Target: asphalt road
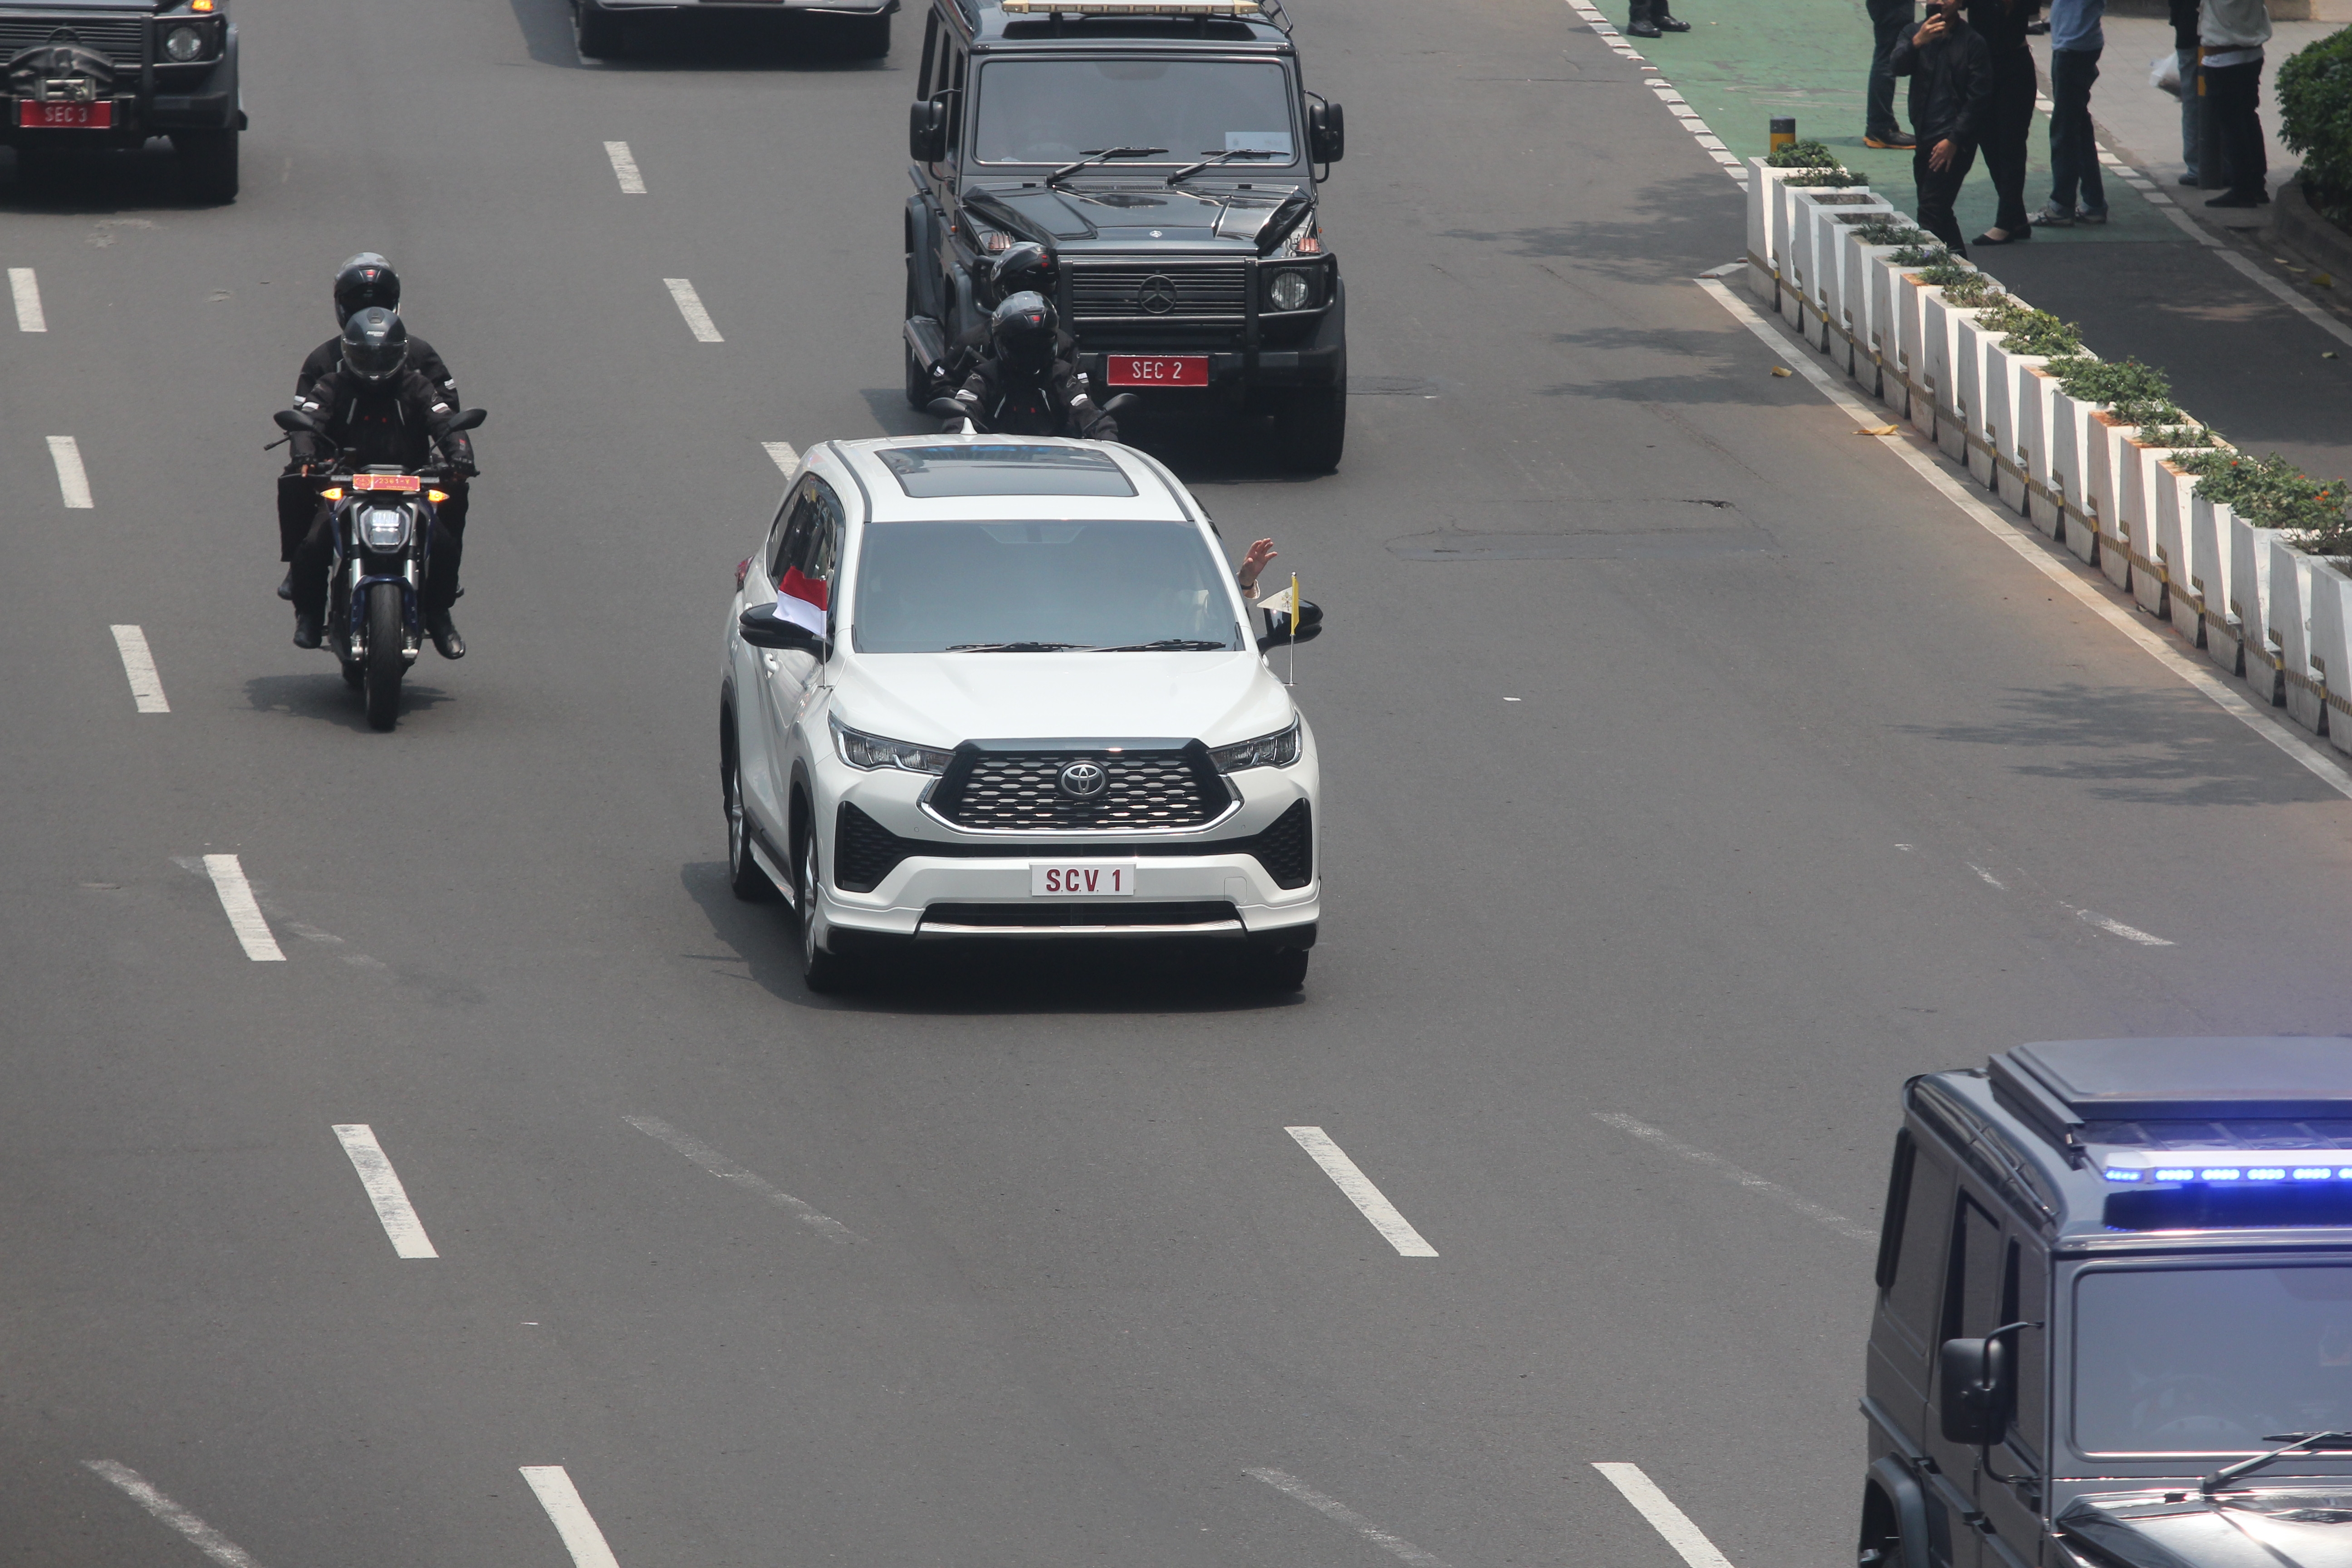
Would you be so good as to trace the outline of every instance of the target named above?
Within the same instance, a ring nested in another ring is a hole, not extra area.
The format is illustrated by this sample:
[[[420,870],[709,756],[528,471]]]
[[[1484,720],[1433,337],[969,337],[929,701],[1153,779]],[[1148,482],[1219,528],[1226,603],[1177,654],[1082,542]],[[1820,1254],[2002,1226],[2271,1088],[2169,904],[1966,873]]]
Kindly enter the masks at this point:
[[[1853,1540],[1869,1244],[1901,1079],[2024,1039],[2148,1032],[2332,1032],[2341,1026],[2348,801],[2184,685],[1916,479],[1688,280],[1738,249],[1738,194],[1615,57],[1554,0],[1297,0],[1311,83],[1353,110],[1325,223],[1350,280],[1355,424],[1341,473],[1295,483],[1205,442],[1177,456],[1232,540],[1270,532],[1330,617],[1297,674],[1326,759],[1328,916],[1304,998],[1275,1005],[1179,963],[962,964],[839,1001],[799,988],[788,915],[727,896],[715,763],[716,651],[730,574],[782,488],[763,445],[913,428],[896,388],[907,46],[872,68],[709,38],[625,67],[581,68],[556,1],[235,0],[247,42],[247,195],[221,210],[182,205],[160,149],[50,199],[0,183],[0,263],[36,269],[49,330],[0,333],[0,1558],[92,1565],[205,1561],[89,1460],[125,1467],[260,1568],[564,1564],[565,1543],[521,1468],[560,1466],[622,1568],[773,1564],[1674,1568],[1675,1552],[1592,1466],[1636,1464],[1738,1568],[1837,1562]],[[398,732],[371,734],[325,656],[293,649],[275,584],[268,414],[328,328],[331,266],[366,246],[402,267],[413,320],[489,410],[460,616],[472,657],[419,665]],[[1399,1254],[1285,1130],[1321,1127],[1437,1254]],[[370,1127],[437,1258],[399,1257],[334,1129]],[[284,962],[247,959],[202,857],[235,855]],[[138,712],[110,626],[141,626],[171,711]],[[48,437],[74,437],[94,504],[65,507]],[[689,278],[725,341],[697,342],[662,280]],[[1538,559],[1422,559],[1428,534],[1556,537],[1447,542]],[[620,192],[608,141],[627,140],[647,190]]]

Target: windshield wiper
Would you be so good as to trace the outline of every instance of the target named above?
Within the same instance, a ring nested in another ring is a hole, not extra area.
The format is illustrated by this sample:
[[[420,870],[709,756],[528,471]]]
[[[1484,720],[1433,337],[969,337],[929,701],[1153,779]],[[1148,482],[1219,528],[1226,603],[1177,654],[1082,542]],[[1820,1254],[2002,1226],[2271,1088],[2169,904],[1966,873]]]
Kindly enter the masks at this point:
[[[1079,160],[1059,167],[1047,175],[1045,182],[1049,186],[1056,184],[1071,174],[1112,159],[1147,157],[1168,152],[1167,148],[1119,146],[1088,153]]]
[[[2326,1431],[2306,1434],[2269,1434],[2264,1440],[2294,1439],[2282,1447],[2221,1469],[2202,1479],[2200,1489],[2209,1500],[2223,1486],[2269,1465],[2277,1459],[2300,1451],[2315,1452],[2321,1448],[2352,1448],[2352,1431]]]
[[[1008,652],[1020,653],[1070,650],[1086,648],[1089,646],[1063,642],[1037,641],[1013,641],[1007,642],[951,645],[942,651]]]
[[[1143,643],[1100,647],[1092,650],[1111,652],[1132,651],[1230,651],[1233,646],[1225,641],[1196,638],[1171,637]]]
[[[1171,188],[1181,181],[1213,166],[1219,166],[1236,158],[1265,158],[1286,157],[1284,153],[1264,149],[1234,149],[1217,153],[1171,173],[1162,183]]]

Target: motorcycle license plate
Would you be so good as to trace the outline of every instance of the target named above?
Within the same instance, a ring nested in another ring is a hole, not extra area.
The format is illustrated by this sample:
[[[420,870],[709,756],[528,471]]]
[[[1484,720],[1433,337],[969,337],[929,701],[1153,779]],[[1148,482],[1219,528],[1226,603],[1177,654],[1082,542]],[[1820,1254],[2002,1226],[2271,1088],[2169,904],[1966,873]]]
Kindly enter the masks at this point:
[[[358,474],[352,477],[352,488],[357,490],[415,493],[420,490],[422,482],[419,477],[412,475]]]
[[[1112,387],[1206,387],[1209,383],[1209,360],[1206,354],[1189,354],[1150,356],[1115,353],[1106,356],[1106,384]]]
[[[1095,899],[1134,896],[1138,868],[1135,862],[1095,863],[1031,863],[1032,898],[1065,898]]]
[[[59,129],[112,129],[114,105],[110,100],[88,103],[51,102],[19,100],[17,125],[21,128]]]

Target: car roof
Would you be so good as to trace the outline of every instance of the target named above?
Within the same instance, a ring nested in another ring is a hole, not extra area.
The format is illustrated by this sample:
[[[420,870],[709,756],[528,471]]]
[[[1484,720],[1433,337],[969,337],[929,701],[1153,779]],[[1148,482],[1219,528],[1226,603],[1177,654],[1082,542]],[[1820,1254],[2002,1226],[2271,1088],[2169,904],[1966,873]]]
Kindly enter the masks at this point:
[[[928,435],[829,442],[825,447],[848,469],[863,496],[866,522],[1028,521],[1063,519],[1196,521],[1196,510],[1172,479],[1154,462],[1119,443],[1035,437]],[[1131,498],[1073,495],[1041,489],[1037,494],[969,495],[923,499],[910,497],[878,455],[887,451],[945,446],[998,448],[1011,446],[1074,448],[1100,454],[1113,461],[1136,492]]]
[[[2352,1039],[2337,1037],[2099,1039],[2029,1043],[1997,1055],[1990,1065],[1996,1081],[2030,1082],[2052,1095],[2082,1122],[2145,1120],[2215,1120],[2352,1116]]]
[[[979,48],[1007,44],[1165,47],[1169,45],[1234,46],[1290,51],[1289,22],[1277,0],[1260,0],[1264,10],[1258,16],[1211,17],[1139,12],[1122,16],[1081,16],[1074,11],[1058,15],[1007,14],[995,0],[935,0],[936,8],[953,20]]]

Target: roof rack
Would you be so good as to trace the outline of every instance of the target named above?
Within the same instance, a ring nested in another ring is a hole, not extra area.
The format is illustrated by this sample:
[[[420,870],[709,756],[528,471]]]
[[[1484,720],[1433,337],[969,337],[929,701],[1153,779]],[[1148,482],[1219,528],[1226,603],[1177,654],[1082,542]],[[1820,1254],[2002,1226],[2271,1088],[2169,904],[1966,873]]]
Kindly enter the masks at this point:
[[[1006,16],[1036,16],[1098,18],[1210,19],[1265,20],[1289,35],[1292,27],[1279,0],[999,0],[999,8]]]

